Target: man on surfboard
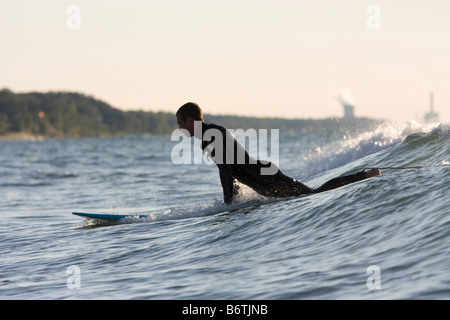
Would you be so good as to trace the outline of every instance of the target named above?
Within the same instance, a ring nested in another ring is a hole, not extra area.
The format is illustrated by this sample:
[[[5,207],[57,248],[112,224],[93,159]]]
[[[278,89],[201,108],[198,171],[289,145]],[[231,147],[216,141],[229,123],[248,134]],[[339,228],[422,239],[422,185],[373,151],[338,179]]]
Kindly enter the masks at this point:
[[[180,107],[176,114],[178,126],[189,136],[201,139],[201,147],[203,151],[212,145],[217,146],[215,139],[219,136],[224,140],[219,144],[224,150],[213,150],[211,155],[218,168],[224,196],[224,202],[229,205],[238,191],[236,180],[248,186],[263,196],[279,198],[322,192],[340,187],[355,182],[381,174],[380,169],[373,169],[356,173],[351,175],[335,178],[327,182],[318,188],[314,189],[303,184],[299,181],[285,175],[274,163],[265,161],[255,160],[251,157],[234,136],[231,135],[224,127],[214,124],[208,124],[204,122],[201,108],[196,103],[190,102]],[[239,153],[238,149],[243,150],[243,158],[237,158]],[[221,135],[216,135],[207,134],[209,130]],[[271,174],[263,174],[265,168]],[[229,149],[233,146],[232,150]]]

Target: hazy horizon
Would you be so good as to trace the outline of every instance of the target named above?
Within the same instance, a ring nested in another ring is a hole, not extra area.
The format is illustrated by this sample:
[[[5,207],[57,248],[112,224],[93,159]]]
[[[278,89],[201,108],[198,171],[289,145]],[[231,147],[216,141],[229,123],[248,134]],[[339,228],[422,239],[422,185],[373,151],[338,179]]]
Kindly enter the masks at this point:
[[[48,0],[0,2],[0,88],[7,88],[16,93],[68,91],[92,96],[122,110],[136,110],[174,112],[187,101],[197,102],[206,114],[303,119],[318,119],[343,116],[343,110],[337,99],[340,95],[355,105],[355,116],[398,121],[419,120],[429,111],[431,91],[434,95],[434,108],[442,121],[450,119],[450,38],[450,2],[441,0],[427,1],[368,1],[364,0],[282,1],[257,0],[221,1],[123,1]]]
[[[5,90],[9,90],[15,94],[28,94],[37,93],[42,94],[59,93],[63,93],[80,94],[85,96],[90,97],[108,104],[112,107],[126,112],[131,111],[155,112],[159,112],[172,113],[175,117],[176,109],[172,110],[160,110],[128,109],[124,109],[110,104],[106,101],[95,96],[96,95],[86,94],[82,92],[68,91],[36,91],[18,92],[14,91],[9,88],[0,88],[0,91]],[[204,112],[205,119],[209,116],[223,116],[249,118],[267,118],[287,120],[325,120],[339,118],[344,118],[343,115],[329,116],[313,118],[309,118],[293,117],[288,118],[283,116],[270,116],[250,115],[246,115],[231,113],[218,113]],[[365,118],[373,120],[389,120],[387,119],[355,116],[355,119],[361,118]]]

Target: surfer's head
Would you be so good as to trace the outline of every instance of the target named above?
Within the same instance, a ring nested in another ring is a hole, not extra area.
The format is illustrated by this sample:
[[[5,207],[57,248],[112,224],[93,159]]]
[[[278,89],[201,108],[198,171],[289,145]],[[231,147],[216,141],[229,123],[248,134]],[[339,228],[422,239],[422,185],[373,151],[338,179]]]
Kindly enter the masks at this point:
[[[179,108],[176,114],[177,122],[180,129],[184,129],[189,132],[190,136],[194,136],[194,125],[195,121],[203,121],[203,114],[201,108],[197,104],[192,102],[188,102]]]

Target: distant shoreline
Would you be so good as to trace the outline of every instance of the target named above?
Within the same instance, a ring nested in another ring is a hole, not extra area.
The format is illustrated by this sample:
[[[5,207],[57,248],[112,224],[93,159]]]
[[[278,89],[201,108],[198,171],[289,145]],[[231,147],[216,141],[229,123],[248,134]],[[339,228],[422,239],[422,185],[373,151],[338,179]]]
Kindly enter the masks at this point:
[[[123,111],[93,97],[74,92],[62,92],[42,93],[36,92],[16,94],[9,90],[5,89],[0,91],[0,141],[9,140],[32,140],[37,141],[49,138],[59,139],[64,138],[97,137],[114,137],[128,135],[169,135],[178,127],[174,113],[166,112]],[[212,115],[206,114],[205,122],[219,123],[226,128],[241,128],[245,130],[250,128],[261,129],[277,129],[281,131],[305,133],[336,129],[344,124],[351,130],[364,128],[377,124],[379,120],[364,118],[295,119],[250,117],[227,115]]]
[[[50,137],[45,137],[41,135],[36,135],[29,133],[19,132],[16,132],[12,133],[8,133],[0,135],[0,141],[16,141],[21,140],[38,141],[43,140]]]
[[[108,138],[119,137],[129,135],[133,135],[133,133],[128,133],[117,135],[104,135],[82,136],[71,136],[67,135],[63,136],[47,135],[46,136],[23,132],[11,132],[4,134],[0,134],[0,142],[5,141],[42,141],[48,139],[72,139],[95,138]],[[148,134],[144,133],[141,135],[154,135],[152,134]]]

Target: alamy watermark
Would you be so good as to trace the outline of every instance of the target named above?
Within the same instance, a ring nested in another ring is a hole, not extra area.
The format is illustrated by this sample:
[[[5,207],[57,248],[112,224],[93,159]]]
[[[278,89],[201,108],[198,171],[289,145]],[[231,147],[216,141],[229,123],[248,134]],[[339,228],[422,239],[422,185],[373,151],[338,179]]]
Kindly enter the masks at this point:
[[[366,285],[369,290],[377,290],[381,289],[381,270],[379,266],[375,265],[371,265],[367,267],[366,272],[368,274],[370,274],[366,282]]]
[[[67,287],[69,290],[80,289],[81,287],[81,269],[76,265],[72,265],[68,267],[67,268],[66,273],[68,276],[66,283]]]
[[[171,155],[171,159],[174,164],[216,164],[220,165],[225,164],[256,164],[257,160],[251,156],[247,157],[246,154],[255,155],[260,162],[267,165],[267,167],[261,167],[261,175],[273,175],[278,172],[279,154],[279,129],[258,129],[246,129],[248,130],[239,129],[235,130],[231,129],[225,130],[225,137],[221,130],[213,128],[208,129],[202,133],[202,121],[195,121],[194,128],[194,136],[201,141],[208,141],[208,146],[204,149],[205,153],[202,154],[200,145],[195,143],[192,146],[190,134],[184,129],[178,129],[174,130],[171,137],[171,141],[180,141],[172,148]],[[243,137],[244,141],[248,141],[249,149],[247,153],[243,145],[237,140],[236,136]]]
[[[81,29],[81,11],[79,6],[77,5],[69,5],[66,10],[66,13],[69,14],[69,15],[66,21],[66,25],[69,30],[77,30]]]
[[[381,28],[381,10],[379,6],[375,5],[371,5],[366,9],[366,13],[369,14],[367,21],[366,20],[366,25],[369,30],[380,30]]]

